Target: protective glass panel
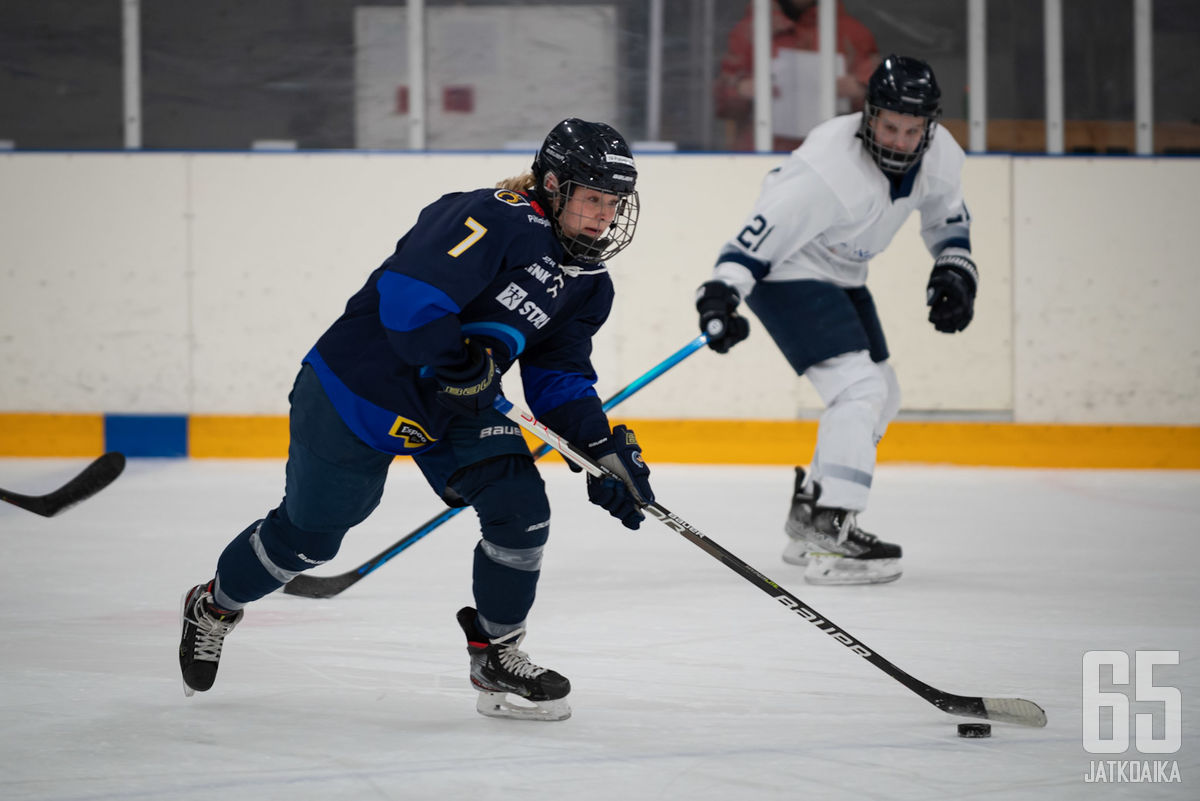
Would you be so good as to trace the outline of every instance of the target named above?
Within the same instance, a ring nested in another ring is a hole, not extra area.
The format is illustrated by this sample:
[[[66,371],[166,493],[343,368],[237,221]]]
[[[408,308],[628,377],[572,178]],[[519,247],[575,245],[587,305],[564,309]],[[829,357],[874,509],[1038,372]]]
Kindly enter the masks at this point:
[[[121,3],[55,2],[0,3],[0,87],[0,140],[9,148],[70,149],[120,148],[123,144],[122,107]]]
[[[1156,0],[1153,4],[1153,115],[1155,123],[1154,144],[1156,153],[1200,155],[1200,61],[1197,57],[1197,44],[1200,40],[1200,6],[1193,0]]]
[[[574,116],[609,121],[640,146],[685,151],[753,149],[751,0],[428,0],[425,5],[424,146],[432,150],[530,148],[559,118]],[[412,146],[413,94],[408,81],[407,3],[382,0],[213,0],[191,3],[140,2],[140,104],[131,109],[145,149],[245,149],[260,147],[403,149]],[[86,0],[0,3],[0,37],[6,68],[0,73],[0,146],[22,149],[120,149],[126,141],[123,3]],[[964,145],[971,93],[967,81],[967,1],[959,0],[842,0],[838,4],[837,112],[860,109],[866,81],[879,56],[894,53],[921,57],[933,66],[943,91],[945,125]],[[1067,152],[1131,152],[1133,148],[1133,13],[1131,0],[1063,0],[1065,137]],[[988,150],[1038,153],[1045,148],[1043,0],[992,0],[986,4]],[[1196,152],[1200,65],[1194,50],[1200,31],[1200,5],[1190,0],[1154,0],[1153,11],[1155,144],[1158,152]],[[818,15],[815,0],[772,0],[773,148],[784,151],[796,145],[817,120],[816,48]]]

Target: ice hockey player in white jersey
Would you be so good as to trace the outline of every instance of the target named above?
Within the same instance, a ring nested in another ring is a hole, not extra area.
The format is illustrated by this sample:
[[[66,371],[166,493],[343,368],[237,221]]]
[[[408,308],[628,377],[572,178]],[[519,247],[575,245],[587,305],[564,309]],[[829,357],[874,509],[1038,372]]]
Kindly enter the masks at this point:
[[[890,55],[871,76],[864,112],[837,117],[816,127],[784,164],[768,173],[754,207],[740,230],[721,250],[711,279],[699,287],[695,303],[711,348],[721,354],[748,336],[750,325],[737,309],[744,298],[797,374],[808,377],[825,405],[808,474],[799,466],[786,527],[785,562],[805,566],[805,581],[820,584],[869,584],[893,581],[901,576],[901,548],[859,529],[856,516],[867,507],[879,440],[900,408],[899,387],[872,297],[866,285],[869,261],[884,250],[913,211],[920,212],[922,237],[935,262],[926,288],[930,322],[943,333],[965,330],[972,318],[978,275],[970,253],[969,218],[961,187],[962,149],[939,123],[940,91],[931,67],[919,59]]]

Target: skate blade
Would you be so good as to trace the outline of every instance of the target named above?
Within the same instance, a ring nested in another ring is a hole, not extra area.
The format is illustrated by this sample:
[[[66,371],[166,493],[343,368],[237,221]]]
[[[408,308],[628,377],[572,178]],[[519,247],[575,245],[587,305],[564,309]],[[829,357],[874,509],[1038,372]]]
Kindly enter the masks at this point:
[[[477,700],[477,711],[484,716],[507,719],[550,721],[561,721],[570,717],[572,711],[566,699],[518,704],[508,701],[508,694],[503,692],[489,692],[481,691]]]
[[[804,580],[808,583],[818,585],[864,585],[888,583],[897,580],[902,574],[902,568],[898,559],[858,560],[835,555],[809,553],[809,563],[804,574]]]

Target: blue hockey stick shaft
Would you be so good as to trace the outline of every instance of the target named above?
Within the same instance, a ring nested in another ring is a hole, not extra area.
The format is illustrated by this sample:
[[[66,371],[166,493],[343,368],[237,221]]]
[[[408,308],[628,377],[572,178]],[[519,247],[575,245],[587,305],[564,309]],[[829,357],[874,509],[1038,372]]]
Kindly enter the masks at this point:
[[[342,574],[325,577],[302,574],[292,579],[282,590],[287,594],[318,598],[327,598],[338,594],[404,551],[462,511],[466,506],[446,509],[386,549],[352,570]],[[603,411],[607,412],[621,403],[704,346],[707,342],[707,335],[701,334],[627,385],[602,404]],[[550,445],[544,444],[533,453],[534,460],[539,459],[551,450]]]

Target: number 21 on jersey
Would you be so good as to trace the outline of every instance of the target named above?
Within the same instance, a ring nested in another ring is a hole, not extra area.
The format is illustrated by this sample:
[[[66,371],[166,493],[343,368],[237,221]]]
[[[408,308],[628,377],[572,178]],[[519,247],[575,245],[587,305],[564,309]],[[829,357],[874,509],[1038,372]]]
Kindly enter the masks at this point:
[[[773,226],[769,227],[766,219],[761,215],[755,215],[752,221],[743,228],[737,237],[737,242],[751,252],[756,252],[773,230]]]

